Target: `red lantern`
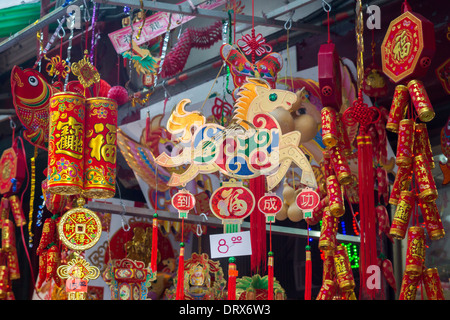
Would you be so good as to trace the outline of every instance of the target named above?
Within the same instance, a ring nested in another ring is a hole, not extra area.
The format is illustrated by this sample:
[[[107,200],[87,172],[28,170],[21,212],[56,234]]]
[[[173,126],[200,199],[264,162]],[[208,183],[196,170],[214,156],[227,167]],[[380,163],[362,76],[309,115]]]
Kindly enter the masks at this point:
[[[196,203],[195,196],[185,189],[183,189],[176,193],[172,198],[172,205],[178,210],[179,214],[179,218],[187,218],[188,214],[188,212],[194,208]]]
[[[217,218],[221,219],[224,225],[224,233],[236,232],[240,232],[240,225],[245,218],[249,216],[255,207],[256,203],[254,196],[250,190],[243,186],[241,182],[236,182],[233,178],[230,181],[226,182],[211,195],[210,202],[210,207],[212,212]]]
[[[319,205],[320,201],[320,197],[318,193],[312,189],[308,187],[306,187],[297,195],[296,202],[297,206],[304,212],[304,217],[309,219],[312,215],[312,211]]]
[[[276,214],[280,211],[283,205],[283,201],[280,197],[273,193],[266,193],[264,196],[259,199],[258,204],[259,211],[263,213],[266,217],[266,222],[275,222],[275,218]]]

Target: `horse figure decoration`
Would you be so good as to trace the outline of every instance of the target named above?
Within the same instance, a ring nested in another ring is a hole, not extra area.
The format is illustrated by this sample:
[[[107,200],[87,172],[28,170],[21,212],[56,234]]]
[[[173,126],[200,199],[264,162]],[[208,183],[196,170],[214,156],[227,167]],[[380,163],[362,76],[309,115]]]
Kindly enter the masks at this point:
[[[268,190],[274,189],[285,175],[293,162],[302,169],[301,183],[316,189],[317,185],[313,170],[307,158],[299,147],[301,135],[297,130],[282,135],[279,123],[269,113],[279,107],[289,110],[297,98],[296,94],[286,90],[272,89],[266,80],[255,78],[249,78],[239,89],[237,98],[234,105],[234,111],[231,123],[226,128],[215,123],[206,123],[206,118],[198,111],[189,112],[185,110],[185,106],[190,103],[190,99],[183,99],[177,104],[168,120],[167,130],[178,138],[179,142],[173,150],[172,156],[165,153],[160,154],[156,159],[157,164],[166,167],[172,167],[184,164],[190,164],[186,171],[182,173],[172,173],[168,186],[182,186],[200,174],[214,173],[218,171],[227,176],[238,179],[249,179],[262,175],[266,176]]]

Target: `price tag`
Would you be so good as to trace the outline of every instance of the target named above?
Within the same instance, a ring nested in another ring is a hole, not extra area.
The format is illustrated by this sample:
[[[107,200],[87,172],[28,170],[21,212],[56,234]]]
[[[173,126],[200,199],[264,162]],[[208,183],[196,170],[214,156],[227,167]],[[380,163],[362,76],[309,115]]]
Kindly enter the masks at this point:
[[[211,257],[212,259],[219,258],[239,256],[248,255],[252,254],[250,234],[250,231],[246,231],[242,232],[232,233],[218,234],[214,234],[210,235],[210,245]]]

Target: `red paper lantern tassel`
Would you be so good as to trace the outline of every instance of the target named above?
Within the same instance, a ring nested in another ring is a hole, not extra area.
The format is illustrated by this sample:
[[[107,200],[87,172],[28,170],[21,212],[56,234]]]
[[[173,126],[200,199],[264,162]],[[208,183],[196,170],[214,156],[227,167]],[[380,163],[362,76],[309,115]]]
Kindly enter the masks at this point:
[[[306,251],[305,272],[305,292],[304,296],[305,300],[311,300],[312,277],[312,267],[311,254],[310,247],[308,244],[306,247]]]
[[[152,242],[151,263],[151,269],[152,273],[156,273],[157,271],[157,266],[158,246],[158,222],[157,218],[158,216],[156,212],[153,217],[152,234]]]
[[[177,286],[176,293],[176,300],[184,300],[184,244],[182,241],[180,244],[180,252],[178,268]]]
[[[269,255],[268,260],[268,300],[273,300],[274,298],[274,270],[273,272],[274,263],[273,252],[271,251],[267,254]]]
[[[236,279],[238,275],[238,270],[237,270],[234,257],[230,257],[229,259],[228,276],[228,300],[236,300]]]

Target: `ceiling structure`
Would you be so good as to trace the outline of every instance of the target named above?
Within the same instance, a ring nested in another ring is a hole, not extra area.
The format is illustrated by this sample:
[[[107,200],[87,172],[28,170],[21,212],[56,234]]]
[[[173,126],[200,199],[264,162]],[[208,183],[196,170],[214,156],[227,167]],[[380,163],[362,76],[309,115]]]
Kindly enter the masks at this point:
[[[252,0],[241,0],[242,12],[236,15],[236,38],[250,32],[254,20],[256,34],[260,32],[273,47],[274,51],[286,49],[286,42],[279,39],[286,39],[286,28],[290,26],[289,43],[297,48],[297,64],[301,70],[316,66],[318,47],[327,40],[326,13],[324,9],[327,3],[331,6],[331,35],[341,57],[345,57],[355,61],[356,56],[355,25],[355,0],[336,0],[325,2],[321,0],[278,0],[254,2],[254,16],[252,20]],[[11,98],[9,81],[11,69],[15,65],[30,67],[34,64],[38,48],[36,31],[48,28],[48,38],[53,32],[58,20],[67,12],[62,0],[41,0],[40,19],[0,40],[0,116],[7,120],[9,116],[15,113]],[[449,42],[446,37],[449,21],[448,10],[439,10],[442,5],[439,0],[430,0],[425,3],[418,0],[409,0],[414,12],[419,12],[434,23],[436,35],[437,51],[429,71],[423,80],[426,86],[437,115],[435,119],[427,124],[434,155],[441,156],[439,135],[450,113],[450,103],[447,95],[435,73],[435,69],[448,58]],[[97,29],[101,34],[98,51],[102,56],[96,65],[105,80],[111,83],[117,82],[117,78],[126,83],[128,75],[124,70],[118,76],[116,66],[117,56],[106,34],[121,28],[121,20],[125,15],[123,10],[124,6],[130,6],[136,14],[141,8],[141,2],[137,0],[93,0],[99,5],[98,10]],[[192,49],[182,74],[189,75],[189,81],[184,81],[180,75],[158,83],[152,95],[152,101],[164,100],[164,91],[162,85],[170,86],[170,92],[174,94],[212,79],[216,76],[217,70],[210,67],[216,62],[221,60],[219,50],[221,43],[217,43],[207,50]],[[215,21],[228,19],[227,9],[223,6],[210,10],[202,9],[197,7],[204,0],[188,0],[180,3],[180,0],[142,0],[143,7],[147,12],[147,16],[162,11],[195,16],[195,18],[172,31],[168,48],[176,43],[177,35],[187,27],[199,28],[210,25]],[[390,21],[401,14],[401,1],[376,0],[363,2],[364,8],[369,5],[378,5],[381,10],[381,30],[365,30],[365,65],[372,61],[370,43],[372,36],[376,44],[375,57],[377,64],[381,65],[380,46]],[[82,56],[85,33],[81,30],[75,30],[72,53],[73,60]],[[86,17],[85,8],[92,14],[92,0],[74,0],[70,3],[81,6],[83,19]],[[377,103],[389,108],[395,85],[391,82],[389,93]],[[0,139],[7,137],[10,133],[10,126],[0,126]],[[130,86],[136,93],[142,90],[142,84],[132,80]],[[395,151],[397,136],[387,133]],[[59,44],[56,40],[51,52],[59,52]],[[120,107],[128,113],[130,109],[130,104]],[[62,44],[65,51],[67,47],[67,35]],[[137,120],[129,116],[128,120]]]

